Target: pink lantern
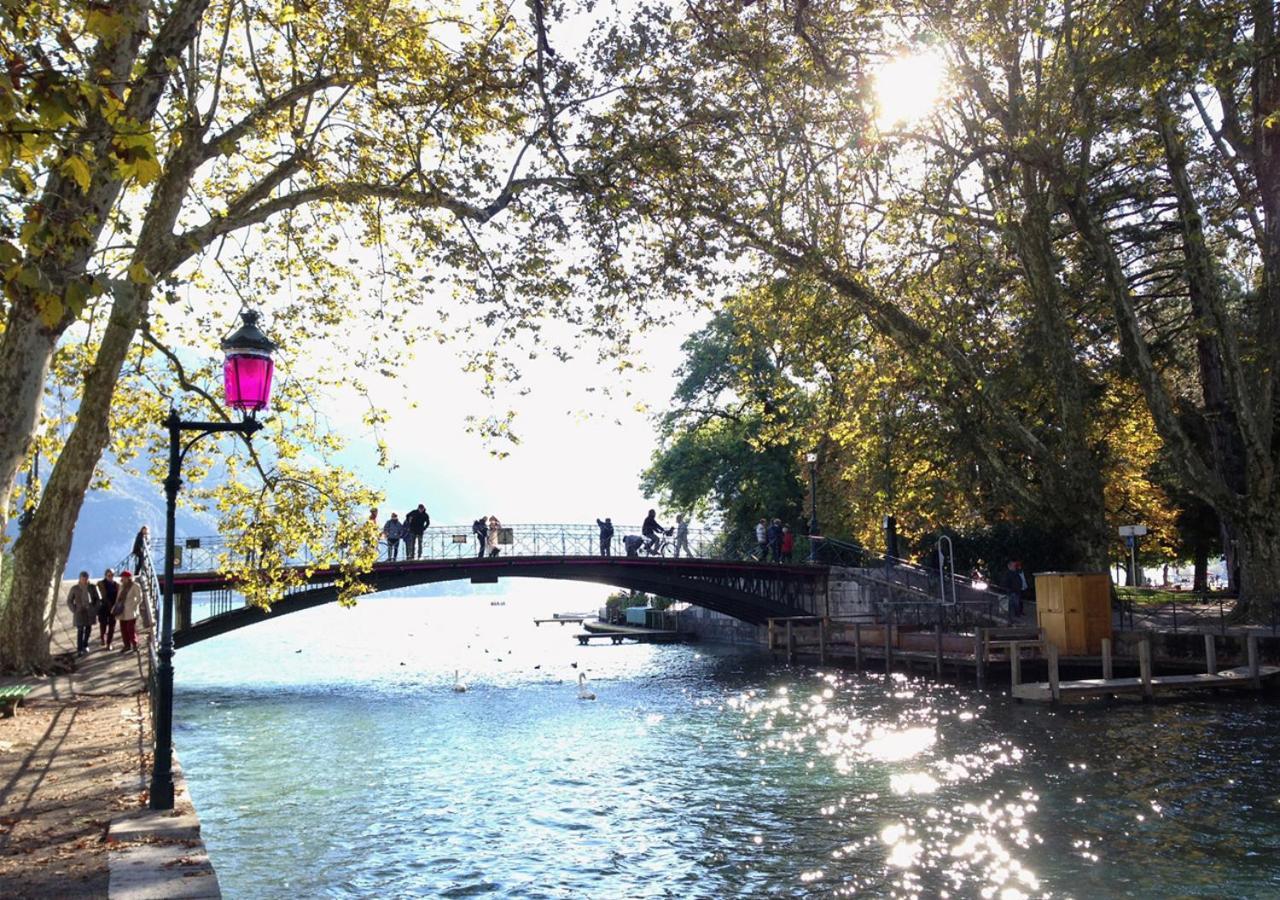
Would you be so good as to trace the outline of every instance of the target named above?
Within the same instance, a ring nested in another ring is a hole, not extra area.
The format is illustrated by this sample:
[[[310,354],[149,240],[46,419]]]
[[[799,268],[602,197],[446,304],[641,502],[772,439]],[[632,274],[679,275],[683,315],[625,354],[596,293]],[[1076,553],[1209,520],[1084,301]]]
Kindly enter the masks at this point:
[[[260,315],[255,311],[249,310],[242,313],[244,324],[221,343],[225,355],[224,378],[226,401],[233,409],[250,414],[266,408],[269,401],[274,368],[272,356],[277,346],[256,326]]]

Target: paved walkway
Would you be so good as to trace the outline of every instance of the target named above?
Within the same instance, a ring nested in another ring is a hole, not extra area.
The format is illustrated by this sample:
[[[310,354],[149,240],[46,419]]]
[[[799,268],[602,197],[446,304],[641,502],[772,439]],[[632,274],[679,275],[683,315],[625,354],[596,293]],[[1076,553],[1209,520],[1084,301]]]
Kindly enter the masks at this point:
[[[151,760],[150,710],[147,696],[150,631],[139,631],[140,653],[121,653],[118,633],[114,650],[98,649],[96,625],[90,654],[78,659],[74,672],[45,678],[0,678],[0,684],[25,683],[33,688],[13,719],[0,719],[0,897],[107,897],[116,900],[150,900],[154,898],[219,898],[218,883],[199,837],[200,826],[178,770],[176,810],[154,813],[145,807]],[[74,653],[75,631],[64,601],[69,582],[62,586],[50,647],[54,655]]]

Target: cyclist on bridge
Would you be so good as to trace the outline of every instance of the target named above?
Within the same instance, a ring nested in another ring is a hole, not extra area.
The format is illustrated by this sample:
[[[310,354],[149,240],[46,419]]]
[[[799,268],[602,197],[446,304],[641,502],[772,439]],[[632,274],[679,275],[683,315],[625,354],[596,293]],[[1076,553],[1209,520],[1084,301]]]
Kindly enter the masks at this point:
[[[650,509],[647,516],[642,525],[642,534],[648,542],[647,550],[650,554],[654,554],[658,551],[661,537],[670,532],[656,521],[656,513],[654,509]]]

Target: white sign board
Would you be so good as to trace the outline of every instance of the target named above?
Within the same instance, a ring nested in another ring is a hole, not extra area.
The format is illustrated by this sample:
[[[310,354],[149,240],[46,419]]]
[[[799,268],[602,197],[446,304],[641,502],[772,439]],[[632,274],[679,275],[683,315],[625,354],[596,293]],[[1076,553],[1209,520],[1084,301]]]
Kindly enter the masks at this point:
[[[1142,536],[1148,533],[1147,525],[1128,525],[1118,527],[1119,535],[1123,537],[1136,536]]]

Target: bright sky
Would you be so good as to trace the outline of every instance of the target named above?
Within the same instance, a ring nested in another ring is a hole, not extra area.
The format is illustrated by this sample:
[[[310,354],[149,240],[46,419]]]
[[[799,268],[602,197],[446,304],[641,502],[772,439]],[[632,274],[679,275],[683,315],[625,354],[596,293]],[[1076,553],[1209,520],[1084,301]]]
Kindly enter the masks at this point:
[[[674,385],[673,372],[681,362],[680,343],[702,320],[692,313],[670,328],[645,340],[645,358],[650,370],[627,376],[634,396],[605,399],[585,388],[617,376],[590,357],[561,362],[547,354],[523,367],[530,395],[509,400],[519,414],[514,427],[522,443],[494,445],[510,453],[505,459],[492,456],[479,435],[467,433],[467,417],[508,406],[502,399],[493,406],[478,394],[479,378],[461,373],[461,362],[452,348],[420,347],[417,358],[403,369],[401,385],[384,385],[383,403],[390,411],[390,423],[381,431],[399,468],[389,474],[375,466],[372,433],[359,421],[364,407],[353,401],[335,413],[334,424],[353,441],[346,461],[388,496],[382,519],[392,510],[403,513],[422,501],[437,524],[467,523],[482,515],[496,515],[505,522],[591,522],[607,515],[622,523],[640,523],[651,504],[638,490],[639,473],[648,463],[657,440],[650,412],[636,409],[637,401],[659,411],[667,405]],[[404,388],[417,394],[416,409],[402,393]]]

